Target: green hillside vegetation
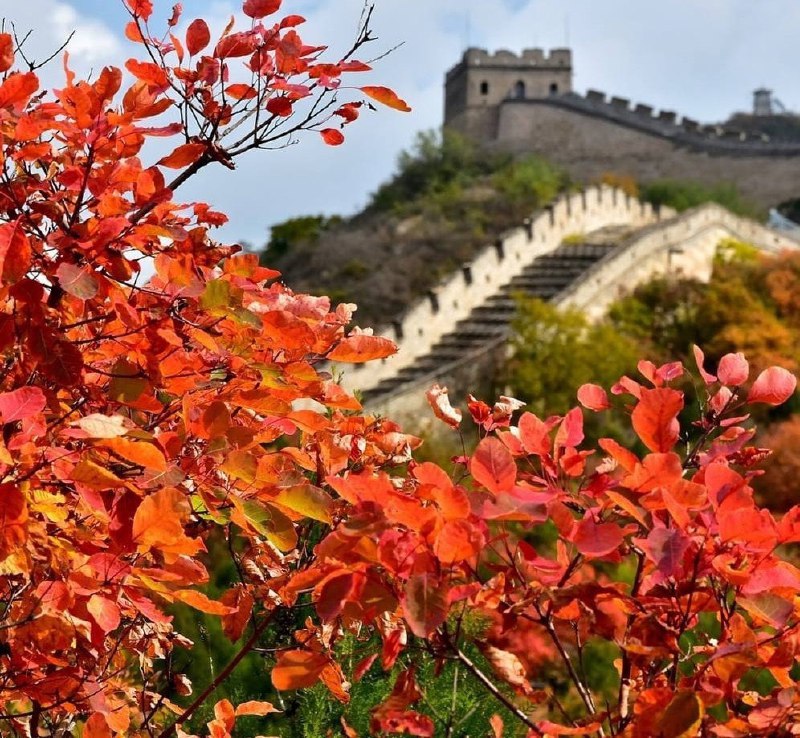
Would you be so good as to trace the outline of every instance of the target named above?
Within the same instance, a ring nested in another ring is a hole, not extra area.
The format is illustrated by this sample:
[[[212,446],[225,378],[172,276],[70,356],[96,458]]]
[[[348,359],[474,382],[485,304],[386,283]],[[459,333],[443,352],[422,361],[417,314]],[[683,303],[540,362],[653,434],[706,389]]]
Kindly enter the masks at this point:
[[[515,159],[506,154],[488,153],[456,134],[421,133],[411,150],[399,156],[397,173],[373,194],[365,210],[347,219],[312,216],[291,219],[274,226],[263,254],[264,262],[282,271],[286,282],[296,291],[330,295],[334,302],[353,302],[358,304],[357,322],[361,325],[382,325],[399,316],[410,303],[433,287],[442,278],[472,258],[486,243],[503,231],[519,225],[532,212],[557,196],[569,184],[563,174],[539,158],[530,157]]]
[[[412,148],[399,156],[396,173],[373,193],[364,209],[351,217],[312,215],[294,217],[274,225],[262,254],[265,264],[282,271],[285,282],[296,291],[330,295],[332,301],[358,304],[357,323],[363,326],[381,326],[399,317],[407,307],[443,278],[473,258],[478,251],[504,231],[517,226],[533,212],[573,186],[564,173],[541,158],[531,156],[517,157],[483,149],[456,133],[420,132]],[[657,181],[641,186],[629,178],[613,175],[603,176],[602,181],[619,186],[653,204],[668,206],[680,211],[708,202],[716,202],[738,214],[759,218],[764,214],[743,199],[733,185],[710,187],[691,182]]]

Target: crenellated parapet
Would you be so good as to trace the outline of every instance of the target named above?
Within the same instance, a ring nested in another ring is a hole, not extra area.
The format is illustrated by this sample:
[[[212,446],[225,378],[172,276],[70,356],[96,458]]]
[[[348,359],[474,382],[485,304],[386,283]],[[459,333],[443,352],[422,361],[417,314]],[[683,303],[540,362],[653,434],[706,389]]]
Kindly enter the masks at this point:
[[[554,251],[567,236],[595,231],[612,226],[638,228],[657,222],[660,217],[672,215],[668,208],[658,212],[650,205],[629,196],[621,190],[605,185],[595,185],[578,192],[563,195],[517,228],[509,230],[479,252],[473,260],[443,280],[423,298],[414,303],[391,325],[378,331],[398,344],[398,353],[387,359],[352,369],[345,375],[344,383],[349,389],[370,390],[384,380],[395,376],[419,358],[428,354],[436,343],[453,328],[454,324],[463,319],[538,258]]]
[[[703,125],[691,118],[679,115],[671,110],[657,110],[652,106],[640,103],[632,104],[629,99],[618,96],[610,96],[603,92],[589,89],[585,95],[570,93],[556,97],[519,99],[507,98],[500,105],[543,105],[557,107],[600,119],[668,140],[677,145],[706,153],[739,156],[800,156],[800,143],[776,142],[763,134],[755,134],[719,125]]]
[[[756,222],[735,215],[715,204],[702,205],[679,215],[666,210],[659,215],[611,188],[592,188],[584,192],[564,197],[519,229],[490,246],[475,261],[443,282],[427,299],[415,304],[387,335],[397,340],[398,355],[344,375],[347,388],[363,391],[370,409],[404,420],[415,431],[423,430],[419,418],[430,418],[423,392],[436,382],[450,387],[454,402],[459,401],[503,361],[514,308],[508,305],[515,287],[537,278],[540,283],[552,281],[547,273],[566,260],[580,261],[587,250],[600,248],[600,256],[584,263],[588,265],[546,299],[560,308],[577,308],[593,319],[600,319],[614,300],[656,276],[687,276],[704,281],[710,277],[718,245],[725,239],[744,241],[770,254],[800,247],[800,242]],[[565,235],[581,221],[589,228],[624,224],[627,215],[629,224],[639,224],[624,238],[607,246],[561,245]]]

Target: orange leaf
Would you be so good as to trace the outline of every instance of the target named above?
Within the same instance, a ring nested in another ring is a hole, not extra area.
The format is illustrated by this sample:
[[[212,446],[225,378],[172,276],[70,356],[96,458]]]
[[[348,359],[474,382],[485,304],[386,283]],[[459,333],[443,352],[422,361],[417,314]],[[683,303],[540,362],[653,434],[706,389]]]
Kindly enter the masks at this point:
[[[261,701],[248,701],[238,705],[235,709],[235,717],[248,716],[264,716],[271,713],[281,712],[270,703]]]
[[[145,468],[164,472],[167,468],[167,462],[162,452],[155,445],[145,442],[139,442],[119,437],[114,437],[104,441],[102,445],[106,446],[123,458]]]
[[[361,363],[390,356],[397,352],[397,347],[390,339],[378,336],[374,336],[362,333],[355,333],[341,340],[337,346],[329,353],[328,358],[332,361],[336,361],[348,363]]]
[[[133,59],[129,59],[125,64],[126,68],[138,79],[152,87],[160,90],[165,89],[170,84],[166,73],[161,67],[154,63],[150,62],[143,62]]]
[[[222,604],[231,608],[232,612],[222,618],[223,633],[232,642],[236,642],[241,636],[249,620],[254,602],[252,595],[239,584],[225,592],[221,598]]]
[[[470,559],[479,552],[483,544],[483,537],[480,533],[472,524],[465,520],[452,520],[445,523],[441,530],[437,533],[434,542],[434,551],[437,557],[442,563],[449,564]]]
[[[218,601],[211,599],[201,592],[194,590],[178,590],[173,593],[176,599],[204,613],[215,615],[227,615],[232,613],[234,609]]]
[[[659,452],[669,452],[678,439],[680,429],[677,417],[683,406],[683,394],[676,390],[668,388],[661,388],[649,389],[642,388],[640,400],[634,409],[631,417],[634,430],[649,450]]]
[[[104,715],[98,712],[96,712],[91,715],[83,726],[82,735],[83,738],[112,738],[112,734]]]
[[[510,452],[502,442],[493,437],[486,437],[478,445],[470,461],[470,473],[477,482],[494,494],[510,491],[515,484],[517,471],[516,465]]]
[[[202,544],[186,536],[183,526],[184,520],[188,517],[189,505],[185,495],[174,488],[162,488],[143,500],[135,512],[132,529],[132,537],[141,549],[154,548],[171,553],[191,555],[202,549]]]
[[[249,99],[256,97],[257,93],[255,89],[251,85],[242,83],[236,83],[228,86],[225,90],[226,95],[236,100]]]
[[[410,112],[411,109],[404,100],[398,97],[396,93],[387,87],[379,86],[365,86],[360,88],[367,96],[391,108],[404,112]]]
[[[325,143],[332,146],[336,146],[341,145],[344,141],[344,135],[339,130],[331,128],[327,128],[320,131],[320,133]]]
[[[87,609],[101,629],[107,633],[114,631],[119,626],[121,619],[121,614],[118,605],[113,600],[94,593],[90,598],[87,604]]]
[[[21,109],[38,89],[39,83],[37,76],[32,72],[25,73],[15,73],[10,75],[0,86],[0,108],[11,107],[17,109]]]
[[[158,164],[170,168],[177,169],[181,169],[197,161],[205,151],[205,145],[198,143],[188,143],[179,146],[171,153],[158,161]]]
[[[330,661],[324,654],[301,650],[290,650],[280,653],[271,675],[272,682],[276,689],[281,691],[305,688],[313,686],[317,683],[322,672]]]

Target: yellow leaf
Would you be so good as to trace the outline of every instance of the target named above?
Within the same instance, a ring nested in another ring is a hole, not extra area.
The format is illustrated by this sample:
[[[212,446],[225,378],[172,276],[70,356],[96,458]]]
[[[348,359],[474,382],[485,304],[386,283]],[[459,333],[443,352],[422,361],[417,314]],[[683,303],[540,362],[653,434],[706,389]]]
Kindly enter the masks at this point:
[[[333,500],[325,491],[311,484],[305,484],[281,489],[277,495],[269,500],[311,519],[330,524],[332,520],[331,515]]]
[[[704,706],[695,692],[687,690],[677,692],[664,711],[659,721],[659,735],[663,738],[692,738],[698,735],[700,727],[704,714]]]
[[[108,489],[113,487],[124,486],[124,481],[111,472],[92,461],[84,459],[75,467],[72,473],[72,479],[93,489],[98,490]]]

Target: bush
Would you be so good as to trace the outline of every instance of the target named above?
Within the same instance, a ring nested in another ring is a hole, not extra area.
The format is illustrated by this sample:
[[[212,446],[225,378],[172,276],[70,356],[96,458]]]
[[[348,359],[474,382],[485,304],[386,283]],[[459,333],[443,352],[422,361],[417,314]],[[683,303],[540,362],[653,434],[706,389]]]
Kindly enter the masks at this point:
[[[710,186],[694,182],[674,180],[658,180],[647,184],[641,188],[641,196],[643,200],[657,206],[663,205],[671,207],[680,212],[699,205],[711,202],[716,202],[734,213],[747,217],[763,220],[765,215],[762,210],[753,204],[743,200],[734,184],[721,184]]]

